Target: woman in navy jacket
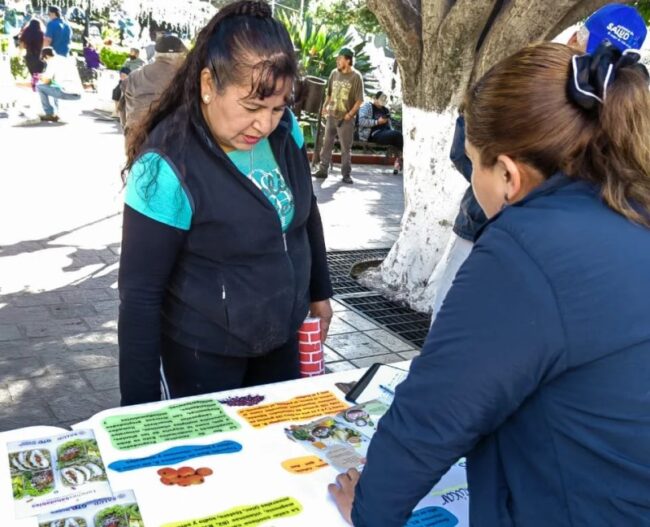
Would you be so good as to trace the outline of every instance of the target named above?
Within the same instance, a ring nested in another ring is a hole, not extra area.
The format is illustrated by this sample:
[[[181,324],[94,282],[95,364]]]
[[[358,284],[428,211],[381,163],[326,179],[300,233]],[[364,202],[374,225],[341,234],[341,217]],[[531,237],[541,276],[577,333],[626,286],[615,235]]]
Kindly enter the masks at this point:
[[[120,301],[119,330],[121,395],[123,405],[160,400],[161,380],[165,397],[181,397],[296,378],[300,375],[296,332],[308,313],[321,317],[323,340],[332,314],[329,302],[332,292],[327,267],[323,233],[302,136],[294,115],[287,109],[297,68],[293,46],[284,25],[272,18],[270,7],[265,2],[244,0],[224,6],[200,33],[195,45],[156,106],[128,136],[128,159],[122,247],[119,278]]]
[[[344,516],[357,527],[402,527],[417,504],[457,459],[466,455],[472,527],[650,526],[650,136],[650,96],[647,72],[634,52],[623,55],[606,44],[592,55],[577,56],[572,49],[554,43],[526,48],[495,66],[470,91],[466,99],[467,150],[473,166],[472,186],[489,220],[466,263],[462,266],[430,332],[421,356],[413,361],[409,376],[397,389],[394,403],[381,421],[369,449],[366,466],[361,476],[354,471],[342,475],[329,487]]]

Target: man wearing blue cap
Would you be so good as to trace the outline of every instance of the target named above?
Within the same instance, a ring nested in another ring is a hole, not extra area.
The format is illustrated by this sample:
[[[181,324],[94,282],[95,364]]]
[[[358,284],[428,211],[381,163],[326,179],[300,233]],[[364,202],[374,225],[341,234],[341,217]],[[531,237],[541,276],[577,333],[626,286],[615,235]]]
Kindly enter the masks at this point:
[[[646,37],[647,29],[644,20],[634,7],[618,3],[612,3],[603,7],[591,15],[580,29],[569,40],[568,45],[587,53],[593,53],[603,41],[607,40],[621,51],[628,49],[640,49]]]
[[[603,41],[607,40],[619,50],[632,49],[639,49],[645,40],[647,31],[643,18],[634,7],[618,3],[613,3],[605,6],[592,14],[581,28],[573,34],[567,44],[582,52],[593,53]],[[487,219],[476,199],[470,184],[463,197],[458,215],[455,220],[452,235],[430,280],[434,284],[432,300],[432,324],[441,307],[458,270],[472,250],[474,239]],[[470,182],[472,170],[471,163],[465,154],[465,145],[464,121],[461,115],[458,120],[450,155],[452,161],[459,172]]]

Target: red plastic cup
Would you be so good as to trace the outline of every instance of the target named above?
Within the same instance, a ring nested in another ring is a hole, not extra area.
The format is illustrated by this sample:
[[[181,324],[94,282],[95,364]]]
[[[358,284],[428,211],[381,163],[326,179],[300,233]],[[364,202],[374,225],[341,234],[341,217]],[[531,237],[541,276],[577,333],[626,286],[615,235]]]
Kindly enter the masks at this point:
[[[301,377],[309,377],[324,374],[324,361],[322,345],[320,337],[320,318],[310,318],[306,319],[299,329],[298,333],[299,347],[299,356]]]

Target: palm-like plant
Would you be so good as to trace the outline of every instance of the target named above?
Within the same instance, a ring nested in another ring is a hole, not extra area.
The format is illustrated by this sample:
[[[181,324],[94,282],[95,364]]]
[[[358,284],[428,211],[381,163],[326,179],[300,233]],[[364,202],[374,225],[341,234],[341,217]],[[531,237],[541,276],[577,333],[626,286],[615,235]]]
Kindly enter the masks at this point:
[[[368,55],[364,52],[365,42],[353,45],[351,36],[347,34],[347,30],[335,30],[313,21],[309,16],[303,19],[278,12],[277,16],[286,27],[290,35],[297,53],[301,69],[301,74],[314,76],[322,78],[327,78],[332,70],[336,67],[336,58],[339,50],[343,47],[348,47],[354,50],[355,54],[354,66],[363,76],[366,90],[370,92],[376,83],[372,73],[375,68],[371,65]]]

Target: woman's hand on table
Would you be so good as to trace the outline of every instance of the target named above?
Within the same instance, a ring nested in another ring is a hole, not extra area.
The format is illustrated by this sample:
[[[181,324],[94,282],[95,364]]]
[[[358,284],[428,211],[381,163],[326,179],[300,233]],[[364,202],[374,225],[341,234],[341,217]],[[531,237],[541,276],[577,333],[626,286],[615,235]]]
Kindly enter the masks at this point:
[[[320,318],[321,322],[321,342],[324,343],[326,339],[333,314],[332,308],[329,299],[321,301],[313,302],[310,305],[310,312],[311,316]]]
[[[352,508],[355,494],[355,489],[360,477],[360,473],[355,469],[349,469],[347,472],[339,474],[336,479],[336,483],[330,484],[328,489],[336,504],[339,511],[345,520],[351,525],[353,525],[351,517]]]

